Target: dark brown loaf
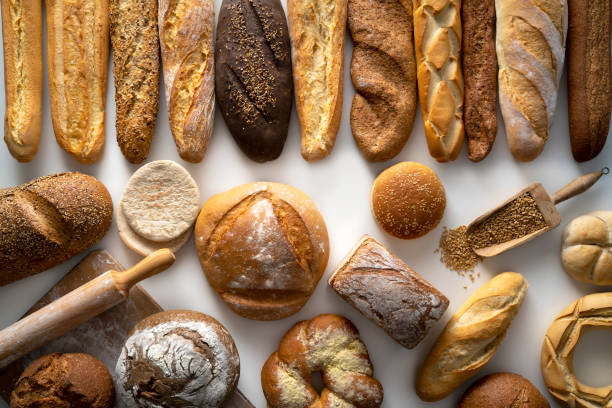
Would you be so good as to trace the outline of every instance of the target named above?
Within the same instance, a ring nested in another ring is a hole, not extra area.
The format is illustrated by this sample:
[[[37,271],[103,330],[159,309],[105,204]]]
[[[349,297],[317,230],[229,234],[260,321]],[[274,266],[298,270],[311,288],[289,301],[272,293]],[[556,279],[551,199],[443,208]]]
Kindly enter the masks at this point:
[[[462,397],[457,408],[549,408],[550,405],[545,398],[532,383],[520,375],[512,373],[495,373],[482,378],[475,383],[471,385]]]
[[[490,152],[496,137],[497,129],[497,60],[495,44],[495,0],[463,0],[461,7],[462,27],[463,31],[462,48],[462,58],[464,85],[464,122],[465,132],[468,143],[468,158],[475,162],[483,160]]]
[[[53,267],[92,246],[104,236],[111,224],[113,207],[111,198],[104,185],[93,177],[79,173],[60,173],[39,178],[18,187],[0,189],[0,270],[0,286],[35,274]]]
[[[612,98],[611,93],[611,40],[612,18],[612,0],[568,0],[569,22],[567,42],[568,74],[568,102],[570,137],[573,156],[578,163],[591,160],[601,152],[606,141],[610,125]]]
[[[286,19],[280,0],[224,0],[221,7],[217,32],[215,57],[216,73],[216,92],[218,103],[226,123],[233,137],[242,151],[254,161],[263,162],[275,159],[281,154],[287,136],[292,104],[293,90],[290,43]]]
[[[354,42],[353,55],[351,61],[351,78],[356,91],[352,104],[350,117],[352,133],[362,153],[368,161],[385,161],[395,156],[401,151],[412,131],[417,106],[416,69],[413,42],[413,13],[411,0],[348,0],[348,26]]]
[[[154,132],[158,109],[160,56],[157,17],[157,0],[110,0],[110,29],[113,54],[116,108],[117,112],[116,127],[118,144],[127,160],[135,164],[144,161],[148,155]]]

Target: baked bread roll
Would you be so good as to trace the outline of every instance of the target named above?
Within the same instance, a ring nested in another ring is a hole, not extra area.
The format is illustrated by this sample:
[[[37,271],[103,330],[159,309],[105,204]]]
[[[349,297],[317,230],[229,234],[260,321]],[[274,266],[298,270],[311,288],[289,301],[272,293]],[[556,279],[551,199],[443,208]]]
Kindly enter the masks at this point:
[[[254,161],[263,162],[276,159],[281,153],[287,136],[292,105],[293,91],[290,42],[285,14],[279,0],[262,0],[256,1],[224,0],[221,6],[217,31],[215,58],[216,75],[215,79],[217,100],[226,123],[233,137],[242,151]]]
[[[497,134],[497,79],[498,71],[495,44],[495,0],[462,0],[461,11],[463,38],[461,50],[463,77],[465,83],[464,110],[464,121],[465,133],[468,143],[468,158],[475,162],[481,161],[488,155],[492,148]]]
[[[563,69],[567,23],[567,0],[496,0],[496,45],[499,68],[498,76],[500,105],[510,149],[515,159],[522,162],[534,160],[541,153],[548,138],[555,110],[559,83]]]
[[[325,269],[329,254],[329,242],[325,223],[312,200],[302,192],[290,186],[277,183],[250,183],[211,197],[202,208],[195,225],[195,239],[200,263],[209,283],[234,312],[246,318],[258,320],[276,320],[292,315],[301,309],[313,292]]]
[[[449,395],[459,386],[478,372],[493,356],[498,349],[523,301],[528,284],[520,274],[512,272],[506,272],[498,275],[476,291],[457,311],[442,332],[419,370],[416,381],[416,392],[423,401],[437,401]]]
[[[105,186],[93,177],[79,173],[60,173],[39,178],[16,187],[0,189],[0,274],[0,286],[36,274],[59,264],[92,246],[104,236],[111,224],[113,207],[111,197]]]
[[[74,1],[56,0],[45,0],[47,28],[47,62],[52,120],[56,140],[63,149],[81,163],[94,163],[101,157],[105,137],[104,133],[105,105],[109,51],[109,0]]]
[[[292,51],[293,71],[297,110],[301,128],[301,153],[305,160],[314,161],[322,159],[328,155],[333,148],[339,127],[342,111],[343,74],[344,70],[344,48],[347,13],[347,0],[287,0],[287,4]]]
[[[581,162],[590,160],[597,156],[603,148],[609,131],[612,105],[611,73],[612,67],[611,55],[612,5],[610,0],[568,0],[569,16],[569,23],[567,37],[567,51],[568,67],[567,71],[569,124],[572,153],[576,161]]]
[[[417,104],[416,71],[413,42],[413,19],[412,0],[348,0],[348,25],[354,44],[351,62],[351,77],[356,92],[352,102],[350,119],[353,136],[360,150],[368,161],[385,161],[397,155],[403,148],[412,130]]]
[[[20,162],[29,162],[36,155],[39,146],[41,130],[43,73],[42,60],[42,1],[20,1],[2,0],[1,4],[4,63],[6,108],[5,113],[4,139],[12,156]]]
[[[164,77],[165,90],[170,126],[179,155],[184,160],[195,163],[201,161],[205,153],[213,130],[215,97],[214,92],[214,6],[212,0],[187,0],[183,1],[159,0],[159,34]]]
[[[568,223],[564,230],[561,257],[564,268],[569,275],[582,282],[599,285],[612,285],[612,232],[612,211],[597,211],[576,218]]]
[[[470,386],[463,395],[457,407],[459,408],[550,408],[550,405],[545,398],[531,382],[518,374],[506,372],[487,375]]]
[[[113,54],[116,112],[116,128],[118,144],[123,154],[130,163],[137,164],[143,162],[148,155],[153,137],[158,110],[160,58],[158,28],[157,0],[110,0],[110,30]]]
[[[464,136],[463,117],[463,85],[459,58],[462,34],[460,12],[461,0],[414,0],[414,27],[419,97],[429,152],[438,162],[447,162],[456,159],[462,147]]]

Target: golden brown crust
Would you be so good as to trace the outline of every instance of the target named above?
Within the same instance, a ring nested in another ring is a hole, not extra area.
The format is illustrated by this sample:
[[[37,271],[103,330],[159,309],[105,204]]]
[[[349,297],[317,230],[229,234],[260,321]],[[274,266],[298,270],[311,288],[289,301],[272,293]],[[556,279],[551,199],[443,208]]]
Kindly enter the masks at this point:
[[[488,375],[482,378],[468,388],[462,397],[457,408],[550,408],[550,405],[545,398],[531,382],[517,374],[504,372]]]

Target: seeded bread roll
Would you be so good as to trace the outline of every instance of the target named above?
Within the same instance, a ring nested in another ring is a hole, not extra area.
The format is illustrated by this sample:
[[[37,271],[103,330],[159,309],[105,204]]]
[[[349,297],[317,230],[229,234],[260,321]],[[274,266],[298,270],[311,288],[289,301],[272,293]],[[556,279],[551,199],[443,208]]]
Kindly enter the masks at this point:
[[[550,405],[545,398],[530,381],[517,374],[507,373],[497,373],[485,376],[470,386],[463,395],[458,405],[459,408],[550,408]]]
[[[292,105],[293,89],[289,35],[284,11],[279,0],[224,0],[222,4],[217,28],[216,51],[216,93],[220,109],[232,135],[243,152],[254,161],[263,162],[276,159],[281,153],[287,136]]]
[[[36,155],[39,146],[41,130],[43,73],[42,60],[42,1],[27,1],[1,0],[3,40],[6,108],[5,115],[4,138],[9,151],[14,158],[21,162],[29,162]]]

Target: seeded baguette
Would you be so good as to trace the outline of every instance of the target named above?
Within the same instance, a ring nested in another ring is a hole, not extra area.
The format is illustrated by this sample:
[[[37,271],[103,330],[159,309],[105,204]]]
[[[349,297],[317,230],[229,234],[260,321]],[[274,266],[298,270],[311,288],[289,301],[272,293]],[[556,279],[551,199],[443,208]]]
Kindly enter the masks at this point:
[[[42,60],[42,2],[29,0],[2,0],[1,5],[4,54],[5,88],[6,104],[4,138],[9,151],[15,159],[21,162],[29,162],[36,155],[39,146],[41,130],[41,112],[43,75]]]

